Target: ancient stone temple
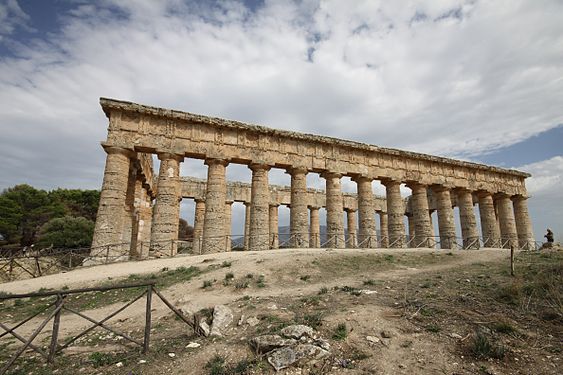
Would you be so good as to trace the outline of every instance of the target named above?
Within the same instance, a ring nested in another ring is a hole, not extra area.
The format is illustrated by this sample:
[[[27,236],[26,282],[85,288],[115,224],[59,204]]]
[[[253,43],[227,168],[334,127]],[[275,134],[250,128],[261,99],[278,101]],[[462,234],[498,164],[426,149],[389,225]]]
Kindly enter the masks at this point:
[[[234,201],[246,204],[245,250],[263,250],[278,247],[278,205],[290,206],[290,247],[321,247],[319,209],[326,208],[326,247],[432,247],[449,248],[510,247],[529,248],[534,240],[527,205],[525,179],[530,175],[523,172],[332,138],[274,129],[228,120],[102,98],[101,105],[109,120],[108,137],[102,145],[107,154],[103,183],[91,254],[114,260],[128,258],[146,258],[151,251],[174,256],[176,252],[181,198],[195,199],[194,246],[199,253],[230,251],[231,206]],[[202,159],[207,167],[207,181],[180,177],[180,163],[187,158]],[[252,172],[251,184],[226,181],[226,170],[230,164],[245,164]],[[272,168],[284,169],[291,177],[291,184],[287,187],[269,185],[268,176]],[[318,173],[326,182],[326,190],[308,189],[306,179],[308,173]],[[341,179],[346,175],[357,183],[357,195],[341,192]],[[378,179],[385,187],[385,197],[375,196],[371,184]],[[454,207],[458,207],[461,238],[456,235]],[[401,196],[400,185],[405,184],[413,193],[407,200]],[[159,172],[153,176],[153,154],[160,160]],[[435,236],[432,214],[437,211],[438,231]],[[479,226],[474,205],[478,206]],[[376,216],[380,226],[376,231]]]

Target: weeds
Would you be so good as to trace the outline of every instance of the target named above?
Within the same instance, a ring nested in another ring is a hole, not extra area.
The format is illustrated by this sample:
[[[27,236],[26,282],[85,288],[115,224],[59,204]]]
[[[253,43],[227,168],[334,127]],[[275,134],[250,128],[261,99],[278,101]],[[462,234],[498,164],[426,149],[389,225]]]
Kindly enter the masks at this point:
[[[265,277],[264,275],[260,275],[257,280],[256,282],[256,286],[259,288],[264,288],[266,286],[265,281]]]
[[[211,280],[204,280],[203,282],[202,289],[206,289],[212,287],[213,283],[213,281]]]
[[[321,295],[326,294],[328,293],[328,289],[327,287],[323,287],[319,290],[318,294]]]
[[[223,261],[221,265],[222,268],[226,268],[231,267],[232,263],[233,262],[227,261]]]
[[[342,341],[345,339],[346,339],[348,331],[345,323],[339,323],[333,333],[332,338],[335,340]]]
[[[473,339],[473,342],[471,348],[471,352],[476,358],[485,359],[489,358],[500,359],[504,358],[505,354],[505,348],[502,346],[490,341],[483,333],[477,332]]]
[[[500,323],[496,323],[493,327],[493,330],[499,333],[510,334],[515,332],[516,330],[513,326],[508,323],[504,322],[498,322]]]
[[[301,277],[300,275],[300,280],[304,281],[308,281],[309,280],[311,276],[309,275],[302,275]]]

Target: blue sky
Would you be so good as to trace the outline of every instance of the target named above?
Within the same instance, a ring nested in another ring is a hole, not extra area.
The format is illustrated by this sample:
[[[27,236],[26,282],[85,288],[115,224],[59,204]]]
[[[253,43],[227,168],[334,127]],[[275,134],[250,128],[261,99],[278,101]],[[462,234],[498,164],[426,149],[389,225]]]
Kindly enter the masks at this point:
[[[105,138],[107,123],[97,101],[103,96],[262,124],[267,126],[330,136],[525,170],[534,176],[527,181],[532,217],[538,240],[549,225],[560,239],[563,232],[563,125],[563,22],[563,2],[556,0],[501,1],[453,0],[419,1],[241,1],[115,0],[0,0],[0,190],[21,182],[48,189],[59,187],[100,188],[105,156],[98,143]],[[201,161],[188,160],[182,166],[182,174],[205,177],[205,168]],[[249,181],[250,173],[245,166],[230,165],[227,173],[230,179]],[[281,171],[270,172],[271,183],[288,184],[290,178]],[[234,206],[234,232],[240,232],[243,207]],[[191,223],[194,204],[183,201],[182,213]],[[309,187],[322,187],[322,179],[310,174]],[[345,178],[342,185],[346,191],[355,191],[355,185]],[[281,224],[287,222],[287,209],[282,210]],[[381,186],[375,183],[375,192],[382,192]]]

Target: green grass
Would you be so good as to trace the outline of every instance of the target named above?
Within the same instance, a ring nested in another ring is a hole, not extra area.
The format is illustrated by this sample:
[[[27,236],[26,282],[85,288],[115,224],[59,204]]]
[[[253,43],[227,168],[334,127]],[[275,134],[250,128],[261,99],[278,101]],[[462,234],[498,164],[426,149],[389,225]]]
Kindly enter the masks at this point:
[[[471,351],[473,355],[477,358],[482,359],[494,358],[495,359],[500,359],[504,358],[506,351],[504,347],[493,342],[482,333],[478,332],[474,337],[471,347]]]
[[[333,332],[332,337],[333,339],[338,341],[342,341],[346,339],[348,333],[346,324],[344,323],[339,323]]]

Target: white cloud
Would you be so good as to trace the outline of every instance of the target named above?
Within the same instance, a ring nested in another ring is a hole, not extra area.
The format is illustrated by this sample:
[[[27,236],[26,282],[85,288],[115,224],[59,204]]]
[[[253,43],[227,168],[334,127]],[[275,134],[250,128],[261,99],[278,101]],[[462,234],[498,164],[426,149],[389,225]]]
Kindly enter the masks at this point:
[[[479,2],[455,0],[424,2],[367,1],[350,3],[339,1],[268,1],[254,13],[238,2],[130,1],[104,0],[93,5],[80,3],[62,18],[64,28],[58,33],[19,47],[16,58],[0,58],[0,157],[3,161],[0,188],[24,181],[43,187],[67,186],[94,187],[100,186],[104,155],[97,142],[106,136],[106,120],[97,103],[100,95],[262,124],[273,127],[316,133],[381,145],[466,158],[516,142],[563,122],[560,103],[563,92],[563,25],[560,20],[563,4],[558,1]],[[205,175],[198,163],[193,174]]]
[[[518,169],[531,173],[533,176],[526,180],[526,186],[531,197],[529,200],[529,208],[536,237],[537,240],[544,240],[542,237],[548,227],[553,230],[558,241],[563,242],[563,189],[560,188],[563,184],[563,156],[556,156],[552,158],[538,162],[518,167]]]
[[[29,17],[21,8],[16,0],[6,0],[2,3],[0,3],[0,43],[2,43],[4,39],[4,36],[12,34],[18,27],[28,28]]]

